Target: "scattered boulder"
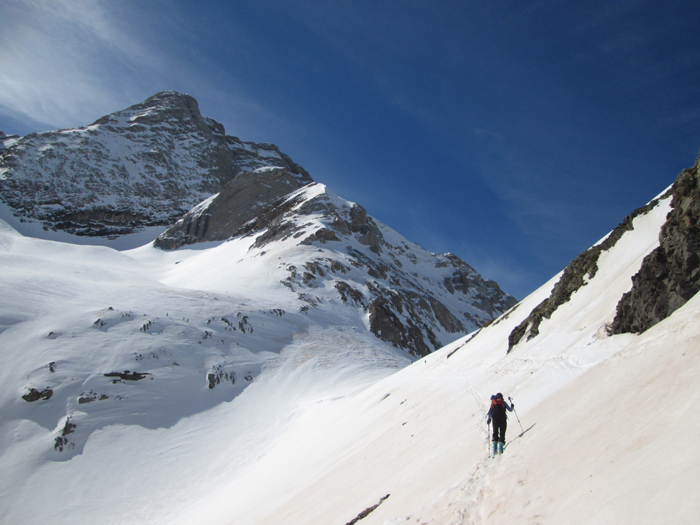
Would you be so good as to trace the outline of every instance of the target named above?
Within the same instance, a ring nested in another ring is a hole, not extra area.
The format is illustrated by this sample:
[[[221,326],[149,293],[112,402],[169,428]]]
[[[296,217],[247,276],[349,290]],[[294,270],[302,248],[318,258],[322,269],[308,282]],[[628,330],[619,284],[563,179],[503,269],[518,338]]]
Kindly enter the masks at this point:
[[[53,390],[48,388],[47,388],[42,391],[40,391],[34,388],[30,388],[28,393],[22,396],[23,399],[28,402],[32,402],[36,401],[40,399],[47,400],[51,398],[53,394]]]
[[[116,377],[122,380],[137,381],[142,379],[151,374],[147,373],[132,372],[128,371],[122,372],[112,372],[103,374],[106,377]],[[116,382],[119,380],[115,380],[112,382]]]
[[[91,391],[86,393],[84,392],[79,396],[78,400],[78,404],[82,404],[109,399],[109,397],[105,394],[99,394],[91,390]]]

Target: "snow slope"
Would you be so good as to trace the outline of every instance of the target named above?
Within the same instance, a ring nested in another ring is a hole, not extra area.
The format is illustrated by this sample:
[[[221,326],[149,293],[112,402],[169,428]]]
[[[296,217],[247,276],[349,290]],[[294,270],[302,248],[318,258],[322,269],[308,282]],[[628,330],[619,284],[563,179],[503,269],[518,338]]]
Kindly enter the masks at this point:
[[[300,314],[296,295],[277,283],[252,255],[209,287],[198,279],[207,279],[207,270],[220,273],[225,261],[250,254],[235,242],[168,253],[148,247],[126,252],[26,238],[0,221],[0,349],[0,462],[4,474],[0,480],[0,520],[4,523],[31,523],[42,520],[92,523],[154,518],[149,509],[182,502],[200,492],[191,485],[203,477],[202,491],[217,474],[218,463],[226,474],[253,462],[294,415],[297,403],[310,396],[357,388],[409,364],[409,356],[369,334],[359,314],[349,319],[344,308],[329,308],[320,316]],[[33,390],[51,393],[49,398],[28,402],[22,398]],[[323,369],[319,377],[303,375],[302,370]],[[166,479],[169,497],[156,497]],[[254,267],[257,281],[248,279]],[[244,284],[256,288],[252,296]],[[293,262],[293,253],[284,258]]]
[[[559,275],[490,325],[411,364],[405,355],[371,336],[358,322],[296,313],[289,298],[258,285],[259,295],[238,294],[256,272],[243,273],[239,281],[211,262],[237,258],[233,244],[164,253],[144,248],[121,253],[105,248],[66,245],[22,237],[6,226],[0,233],[1,297],[0,412],[0,520],[4,523],[156,523],[345,524],[377,505],[360,524],[437,523],[692,523],[700,508],[694,489],[700,485],[697,447],[691,446],[700,426],[688,411],[698,399],[699,296],[644,334],[608,336],[605,329],[645,255],[655,248],[670,203],[665,198],[648,214],[635,217],[633,229],[599,259],[597,274],[540,326],[540,335],[507,351],[509,334],[551,291]],[[484,417],[490,395],[498,391],[513,396],[520,423],[511,414],[505,455],[488,459],[488,432]],[[134,351],[148,357],[144,380],[112,383],[99,372],[121,371],[134,364]],[[219,364],[224,372],[251,373],[254,380],[208,386],[208,376]],[[51,399],[27,403],[19,397],[30,387],[55,387]],[[115,349],[104,344],[105,332],[124,339]],[[94,402],[77,402],[86,388],[99,396]],[[53,448],[58,437],[68,441],[64,453]],[[78,427],[64,436],[68,416]],[[253,333],[233,322],[245,317]],[[133,327],[152,322],[144,333]]]
[[[649,214],[635,219],[635,229],[624,236],[613,249],[601,256],[597,275],[541,327],[541,335],[506,354],[508,333],[548,294],[557,277],[494,324],[431,355],[352,397],[307,412],[292,433],[268,454],[269,470],[290,456],[300,457],[295,468],[278,473],[272,483],[265,481],[255,486],[229,483],[175,522],[240,523],[346,523],[390,494],[362,523],[692,523],[700,504],[692,495],[677,505],[678,490],[699,487],[698,454],[679,437],[679,428],[688,428],[688,436],[696,436],[700,427],[688,417],[688,410],[697,399],[698,358],[693,354],[700,332],[697,321],[700,305],[697,297],[671,317],[643,335],[606,336],[604,326],[613,319],[616,304],[645,255],[658,244],[656,236],[668,210],[667,200]],[[488,435],[484,418],[489,395],[498,391],[514,396],[522,427],[512,415],[505,455],[488,459]],[[234,496],[240,493],[266,493],[268,511]]]

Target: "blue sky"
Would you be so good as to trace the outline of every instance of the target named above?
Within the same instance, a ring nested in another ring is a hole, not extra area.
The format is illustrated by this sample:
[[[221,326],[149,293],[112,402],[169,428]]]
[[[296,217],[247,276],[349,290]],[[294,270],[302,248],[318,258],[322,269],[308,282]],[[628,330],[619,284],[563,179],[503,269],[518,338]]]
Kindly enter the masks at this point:
[[[179,90],[197,98],[202,113],[224,124],[227,132],[244,140],[275,143],[321,182],[415,242],[435,252],[454,252],[519,299],[530,293],[621,222],[625,216],[657,195],[697,158],[700,139],[700,1],[587,1],[553,0],[531,1],[351,1],[275,0],[209,2],[177,0],[0,0],[0,130],[18,134],[84,125],[163,90]]]

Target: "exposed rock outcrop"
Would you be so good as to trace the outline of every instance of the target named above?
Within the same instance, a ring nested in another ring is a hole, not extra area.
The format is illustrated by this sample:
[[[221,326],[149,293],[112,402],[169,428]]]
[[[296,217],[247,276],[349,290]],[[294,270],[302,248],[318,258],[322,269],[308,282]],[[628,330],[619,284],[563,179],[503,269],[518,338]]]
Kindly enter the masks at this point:
[[[633,229],[633,221],[635,217],[647,213],[659,203],[657,199],[634,211],[600,243],[580,254],[565,268],[560,279],[553,288],[551,295],[536,307],[525,320],[512,331],[508,339],[508,353],[527,335],[527,340],[531,340],[539,334],[540,323],[545,319],[549,319],[559,306],[569,301],[572,295],[594,277],[598,269],[597,263],[601,253],[610,249],[617,243],[624,233]]]
[[[700,290],[700,176],[698,159],[692,168],[684,170],[677,178],[671,189],[672,195],[671,210],[659,236],[660,246],[645,258],[639,272],[632,278],[633,284],[631,291],[625,294],[618,304],[616,316],[609,329],[611,334],[630,333],[642,333],[667,317],[682,306]]]
[[[152,374],[149,373],[131,372],[128,369],[124,372],[113,372],[102,374],[106,377],[118,378],[111,381],[116,382],[122,380],[134,381],[138,381],[143,379],[147,376]]]
[[[248,223],[253,222],[250,227],[257,230],[262,229],[265,218],[272,219],[266,212],[283,197],[307,183],[313,182],[309,176],[300,176],[290,173],[288,169],[283,167],[268,167],[241,174],[226,184],[221,192],[189,211],[155,241],[154,246],[168,250],[174,249],[184,245],[207,241],[225,240],[236,234]]]
[[[67,436],[75,432],[77,425],[73,422],[73,418],[69,414],[66,418],[65,423],[61,431],[60,436],[55,437],[54,448],[59,452],[63,452],[67,448],[75,448],[75,444],[69,441]]]
[[[23,399],[28,402],[32,402],[36,401],[40,399],[47,400],[51,398],[53,394],[53,390],[48,388],[47,388],[42,391],[40,391],[34,388],[30,388],[28,393],[22,396]]]

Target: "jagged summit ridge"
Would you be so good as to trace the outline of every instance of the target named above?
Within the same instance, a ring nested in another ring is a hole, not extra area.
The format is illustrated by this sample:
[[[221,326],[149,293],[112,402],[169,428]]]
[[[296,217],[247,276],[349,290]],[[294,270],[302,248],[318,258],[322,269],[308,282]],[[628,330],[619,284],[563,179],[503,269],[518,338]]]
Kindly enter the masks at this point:
[[[77,235],[116,236],[131,233],[147,226],[168,226],[191,208],[220,190],[224,184],[243,172],[266,166],[284,167],[301,180],[312,181],[308,173],[272,144],[254,144],[226,135],[223,125],[200,114],[196,100],[189,95],[168,91],[153,96],[141,103],[103,117],[85,127],[29,135],[15,140],[2,141],[10,145],[0,153],[0,199],[22,220],[41,221],[46,229],[61,230]]]

